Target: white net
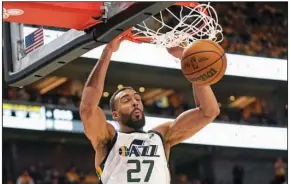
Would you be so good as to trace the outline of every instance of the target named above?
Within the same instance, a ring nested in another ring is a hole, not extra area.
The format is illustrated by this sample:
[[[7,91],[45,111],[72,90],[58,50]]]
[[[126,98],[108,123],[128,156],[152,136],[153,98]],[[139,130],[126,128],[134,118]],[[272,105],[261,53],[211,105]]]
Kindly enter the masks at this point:
[[[206,39],[214,41],[218,43],[222,41],[223,39],[222,29],[218,22],[218,18],[215,9],[209,4],[199,4],[195,7],[181,6],[177,6],[173,9],[168,8],[162,11],[157,15],[151,17],[137,25],[133,27],[133,37],[136,39],[150,38],[151,42],[152,43],[162,47],[167,47],[167,48],[179,46],[182,47],[186,47],[190,44],[196,40],[202,39]]]

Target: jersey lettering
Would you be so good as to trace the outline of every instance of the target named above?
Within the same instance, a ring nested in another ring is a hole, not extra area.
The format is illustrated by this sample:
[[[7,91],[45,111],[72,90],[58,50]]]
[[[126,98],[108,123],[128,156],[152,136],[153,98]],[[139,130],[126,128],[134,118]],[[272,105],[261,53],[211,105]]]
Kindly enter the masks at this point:
[[[130,145],[130,147],[128,148],[125,146],[121,146],[119,149],[119,153],[121,156],[136,157],[142,157],[140,156],[149,157],[160,157],[160,155],[156,155],[158,149],[158,145],[144,145],[144,143],[145,141],[135,139]]]

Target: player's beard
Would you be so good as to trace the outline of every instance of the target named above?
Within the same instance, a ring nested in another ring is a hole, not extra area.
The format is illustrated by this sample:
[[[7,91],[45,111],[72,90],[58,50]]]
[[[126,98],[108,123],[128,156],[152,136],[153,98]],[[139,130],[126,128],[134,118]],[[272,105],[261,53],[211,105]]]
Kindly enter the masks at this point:
[[[144,127],[145,123],[145,116],[143,112],[141,112],[141,116],[143,116],[139,119],[133,119],[133,116],[134,110],[129,114],[122,114],[121,117],[121,122],[125,125],[136,130],[140,130]]]

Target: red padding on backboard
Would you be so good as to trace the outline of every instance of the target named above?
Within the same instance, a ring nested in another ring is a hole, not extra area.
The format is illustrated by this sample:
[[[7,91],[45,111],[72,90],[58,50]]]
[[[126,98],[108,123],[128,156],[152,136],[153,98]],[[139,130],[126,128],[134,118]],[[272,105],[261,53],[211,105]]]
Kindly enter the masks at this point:
[[[101,17],[104,11],[99,8],[103,6],[103,2],[3,2],[3,21],[13,22],[38,25],[57,27],[66,28],[70,28],[78,30],[83,30],[101,22],[92,18],[93,17]],[[13,15],[13,10],[18,9],[23,11],[23,15]],[[5,10],[7,18],[4,18]]]

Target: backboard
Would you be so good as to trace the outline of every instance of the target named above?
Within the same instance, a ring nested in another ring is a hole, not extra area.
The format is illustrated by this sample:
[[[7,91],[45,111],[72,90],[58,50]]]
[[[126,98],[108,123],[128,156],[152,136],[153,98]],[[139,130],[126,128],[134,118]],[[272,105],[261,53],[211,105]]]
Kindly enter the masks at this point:
[[[10,86],[21,87],[30,84],[40,79],[89,51],[108,42],[129,28],[137,24],[151,16],[172,5],[174,2],[4,2],[3,5],[3,56],[5,80]],[[28,53],[23,53],[24,48],[23,27],[25,24],[63,28],[66,29],[73,28],[59,36],[58,38],[47,43]],[[50,11],[53,7],[54,11]]]

